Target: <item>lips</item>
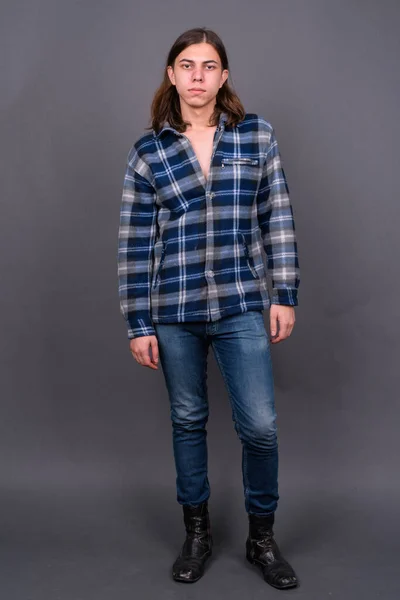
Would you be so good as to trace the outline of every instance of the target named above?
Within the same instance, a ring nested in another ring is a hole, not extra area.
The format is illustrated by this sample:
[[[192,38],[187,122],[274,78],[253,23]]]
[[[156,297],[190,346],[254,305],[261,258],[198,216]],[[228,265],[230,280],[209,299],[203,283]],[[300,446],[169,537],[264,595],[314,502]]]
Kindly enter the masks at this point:
[[[196,88],[192,88],[188,90],[191,92],[203,92],[206,90]]]

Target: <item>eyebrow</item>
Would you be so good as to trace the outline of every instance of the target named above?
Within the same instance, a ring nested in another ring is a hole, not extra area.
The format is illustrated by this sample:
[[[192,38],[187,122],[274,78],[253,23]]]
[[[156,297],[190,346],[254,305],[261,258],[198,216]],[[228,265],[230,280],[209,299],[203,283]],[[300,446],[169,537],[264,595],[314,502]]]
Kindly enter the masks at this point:
[[[184,61],[192,63],[196,62],[195,61],[190,59],[183,58],[178,62],[182,62]],[[213,63],[218,64],[218,62],[214,60],[205,60],[207,61],[203,61],[203,64],[209,63]]]

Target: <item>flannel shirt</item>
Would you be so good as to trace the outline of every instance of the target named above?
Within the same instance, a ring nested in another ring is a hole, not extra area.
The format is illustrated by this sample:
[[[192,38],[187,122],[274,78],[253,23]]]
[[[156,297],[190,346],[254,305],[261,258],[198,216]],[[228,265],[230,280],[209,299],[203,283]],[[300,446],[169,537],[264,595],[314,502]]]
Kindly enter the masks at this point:
[[[215,134],[208,179],[204,175],[190,140],[166,123],[157,135],[153,129],[143,134],[129,150],[124,178],[118,240],[118,286],[121,312],[127,323],[129,339],[156,334],[152,324],[195,321],[215,321],[229,315],[268,308],[272,303],[295,306],[300,279],[297,246],[292,206],[289,199],[289,191],[274,130],[270,123],[256,114],[246,113],[244,120],[235,126],[226,126],[227,115],[222,111]],[[267,290],[267,271],[272,279],[272,298]],[[264,265],[262,248],[266,254],[267,270]]]

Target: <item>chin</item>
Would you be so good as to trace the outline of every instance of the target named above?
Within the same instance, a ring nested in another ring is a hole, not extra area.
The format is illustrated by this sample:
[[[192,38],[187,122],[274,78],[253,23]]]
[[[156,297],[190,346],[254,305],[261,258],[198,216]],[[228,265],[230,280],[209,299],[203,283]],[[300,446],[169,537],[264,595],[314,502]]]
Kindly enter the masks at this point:
[[[186,100],[186,102],[189,106],[198,107],[206,106],[210,101],[210,99],[208,99],[197,97],[191,97],[190,99]]]

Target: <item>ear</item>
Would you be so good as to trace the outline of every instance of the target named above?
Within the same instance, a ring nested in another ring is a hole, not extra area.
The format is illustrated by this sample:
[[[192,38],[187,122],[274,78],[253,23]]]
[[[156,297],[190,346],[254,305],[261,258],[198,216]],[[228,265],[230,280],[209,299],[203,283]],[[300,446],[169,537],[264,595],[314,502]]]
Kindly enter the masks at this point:
[[[229,72],[226,68],[222,73],[221,78],[222,78],[222,82],[220,86],[220,89],[229,77]]]
[[[175,78],[172,66],[168,66],[167,68],[167,72],[172,85],[175,85]]]

